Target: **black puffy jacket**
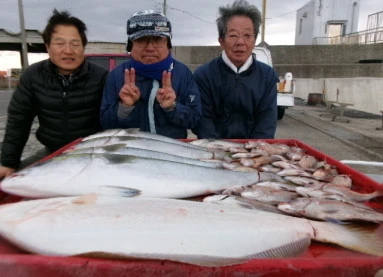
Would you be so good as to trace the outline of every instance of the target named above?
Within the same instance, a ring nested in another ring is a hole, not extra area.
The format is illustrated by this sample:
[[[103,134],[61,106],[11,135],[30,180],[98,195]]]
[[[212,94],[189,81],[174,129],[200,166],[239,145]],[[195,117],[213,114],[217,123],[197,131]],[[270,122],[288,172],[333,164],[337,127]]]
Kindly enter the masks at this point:
[[[54,151],[78,138],[87,136],[100,130],[99,114],[103,88],[108,71],[97,65],[85,61],[73,77],[73,81],[66,87],[63,83],[54,66],[49,60],[44,60],[28,67],[22,75],[8,107],[8,116],[5,136],[3,142],[1,156],[1,162],[3,166],[18,168],[23,149],[28,139],[33,120],[37,116],[39,124],[36,134],[37,139],[50,150]]]

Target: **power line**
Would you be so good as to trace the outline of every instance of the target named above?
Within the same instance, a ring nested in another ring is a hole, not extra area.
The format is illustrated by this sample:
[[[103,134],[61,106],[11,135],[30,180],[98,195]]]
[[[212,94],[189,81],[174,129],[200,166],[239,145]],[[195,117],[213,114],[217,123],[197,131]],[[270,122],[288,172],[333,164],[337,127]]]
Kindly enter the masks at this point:
[[[286,15],[290,15],[289,14],[297,12],[300,8],[298,9],[296,9],[286,13],[284,13],[274,17],[268,17],[265,19],[275,19]],[[305,7],[309,7],[315,5],[311,3],[310,4],[305,6]]]
[[[202,21],[206,23],[213,24],[217,24],[214,22],[212,22],[204,19],[200,17],[189,11],[184,10],[182,9],[176,8],[167,4],[166,5],[166,0],[165,3],[165,4],[157,2],[158,1],[150,0],[155,3],[157,4],[155,5],[161,5],[161,6],[165,11],[167,8],[169,9],[184,13],[198,20]],[[299,10],[297,9],[296,9],[289,12],[281,14],[277,16],[271,17],[266,17],[267,20],[270,20],[285,16],[296,12]]]
[[[289,12],[273,17],[268,17],[265,19],[275,19],[283,16],[288,15],[292,13],[294,13],[298,10],[294,10]]]
[[[150,0],[153,2],[157,5],[162,7],[163,11],[166,11],[164,10],[169,9],[184,13],[194,18],[203,22],[211,24],[215,24],[215,22],[208,21],[199,17],[192,13],[188,11],[177,8],[174,7],[167,4],[165,0],[161,0],[164,2],[160,3],[158,1]]]
[[[175,8],[171,6],[167,5],[167,8],[169,8],[173,10],[174,10],[187,14],[192,17],[199,20],[204,22],[207,23],[211,24],[215,24],[215,22],[208,21],[201,18],[195,15],[190,12],[176,8]]]

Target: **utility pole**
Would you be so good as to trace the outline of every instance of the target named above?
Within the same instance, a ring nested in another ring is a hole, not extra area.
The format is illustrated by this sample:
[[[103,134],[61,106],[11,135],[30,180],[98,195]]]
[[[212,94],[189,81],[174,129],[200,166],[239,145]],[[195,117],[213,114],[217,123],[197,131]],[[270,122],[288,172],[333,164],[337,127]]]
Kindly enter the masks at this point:
[[[266,11],[266,0],[263,0],[262,3],[262,16],[261,29],[262,27],[261,36],[261,42],[264,42],[265,40],[265,27]]]
[[[26,38],[26,34],[24,22],[24,17],[22,0],[18,0],[19,17],[20,23],[20,27],[21,31],[20,33],[21,37],[22,51],[22,69],[25,70],[28,66],[28,52]]]
[[[166,17],[166,11],[167,7],[166,0],[164,0],[163,3],[163,13]]]

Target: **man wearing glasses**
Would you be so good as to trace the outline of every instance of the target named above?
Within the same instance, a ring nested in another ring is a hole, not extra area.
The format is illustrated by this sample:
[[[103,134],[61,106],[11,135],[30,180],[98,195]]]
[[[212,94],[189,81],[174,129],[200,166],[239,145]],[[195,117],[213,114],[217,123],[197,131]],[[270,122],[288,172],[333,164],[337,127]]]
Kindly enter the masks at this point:
[[[216,20],[219,34],[218,40],[223,50],[222,55],[203,65],[195,70],[194,76],[200,90],[203,109],[203,118],[201,124],[192,130],[199,138],[219,138],[242,139],[265,138],[274,138],[277,122],[277,90],[276,85],[279,79],[275,71],[269,66],[256,60],[252,53],[261,23],[261,15],[258,9],[244,0],[237,0],[231,5],[219,8],[220,17]]]
[[[174,138],[187,138],[187,130],[195,127],[200,121],[202,117],[202,110],[199,91],[191,72],[186,66],[173,58],[170,51],[171,47],[171,23],[162,13],[149,10],[136,13],[127,21],[127,30],[128,38],[127,49],[130,54],[131,58],[113,70],[110,74],[105,85],[101,109],[101,124],[104,129],[121,128],[138,128],[142,131],[150,132]]]

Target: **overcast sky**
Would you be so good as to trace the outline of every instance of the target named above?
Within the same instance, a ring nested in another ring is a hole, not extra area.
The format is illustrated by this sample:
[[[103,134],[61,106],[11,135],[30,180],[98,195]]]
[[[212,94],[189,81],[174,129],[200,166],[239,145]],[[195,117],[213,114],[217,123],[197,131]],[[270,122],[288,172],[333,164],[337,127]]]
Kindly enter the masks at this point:
[[[140,10],[151,9],[162,11],[163,0],[23,0],[23,7],[26,29],[36,29],[42,31],[54,8],[61,10],[67,10],[73,15],[80,18],[88,25],[88,37],[90,41],[101,41],[126,42],[126,20],[134,13]],[[215,20],[218,14],[218,7],[232,3],[234,0],[167,0],[167,6],[166,13],[172,24],[173,32],[172,42],[174,46],[209,45],[218,45],[217,38],[217,31]],[[268,0],[266,10],[265,41],[271,45],[293,45],[295,40],[295,23],[296,11],[310,0]],[[18,1],[14,0],[1,0],[0,17],[0,27],[16,33],[20,32]],[[360,0],[359,31],[366,30],[368,15],[379,12],[383,10],[383,0]],[[254,4],[262,11],[262,0],[247,0]],[[0,53],[0,63],[5,55]],[[256,42],[260,43],[261,35]],[[0,64],[0,70],[5,66]]]
[[[34,29],[43,30],[54,7],[60,10],[65,9],[84,21],[88,27],[88,35],[90,40],[121,42],[126,42],[126,20],[134,13],[140,10],[147,9],[162,10],[163,0],[23,0],[23,4],[26,29]],[[173,26],[173,44],[177,46],[184,45],[217,45],[217,31],[215,22],[218,12],[218,7],[233,2],[233,0],[167,0],[167,6],[166,13]],[[310,0],[267,0],[265,41],[271,45],[287,45],[294,44],[295,34],[295,21],[296,11]],[[15,32],[20,30],[18,7],[16,0],[2,0],[0,12],[0,27]],[[383,10],[383,2],[379,0],[360,0],[359,30],[366,29],[368,15]],[[248,0],[254,4],[262,11],[262,0]]]

